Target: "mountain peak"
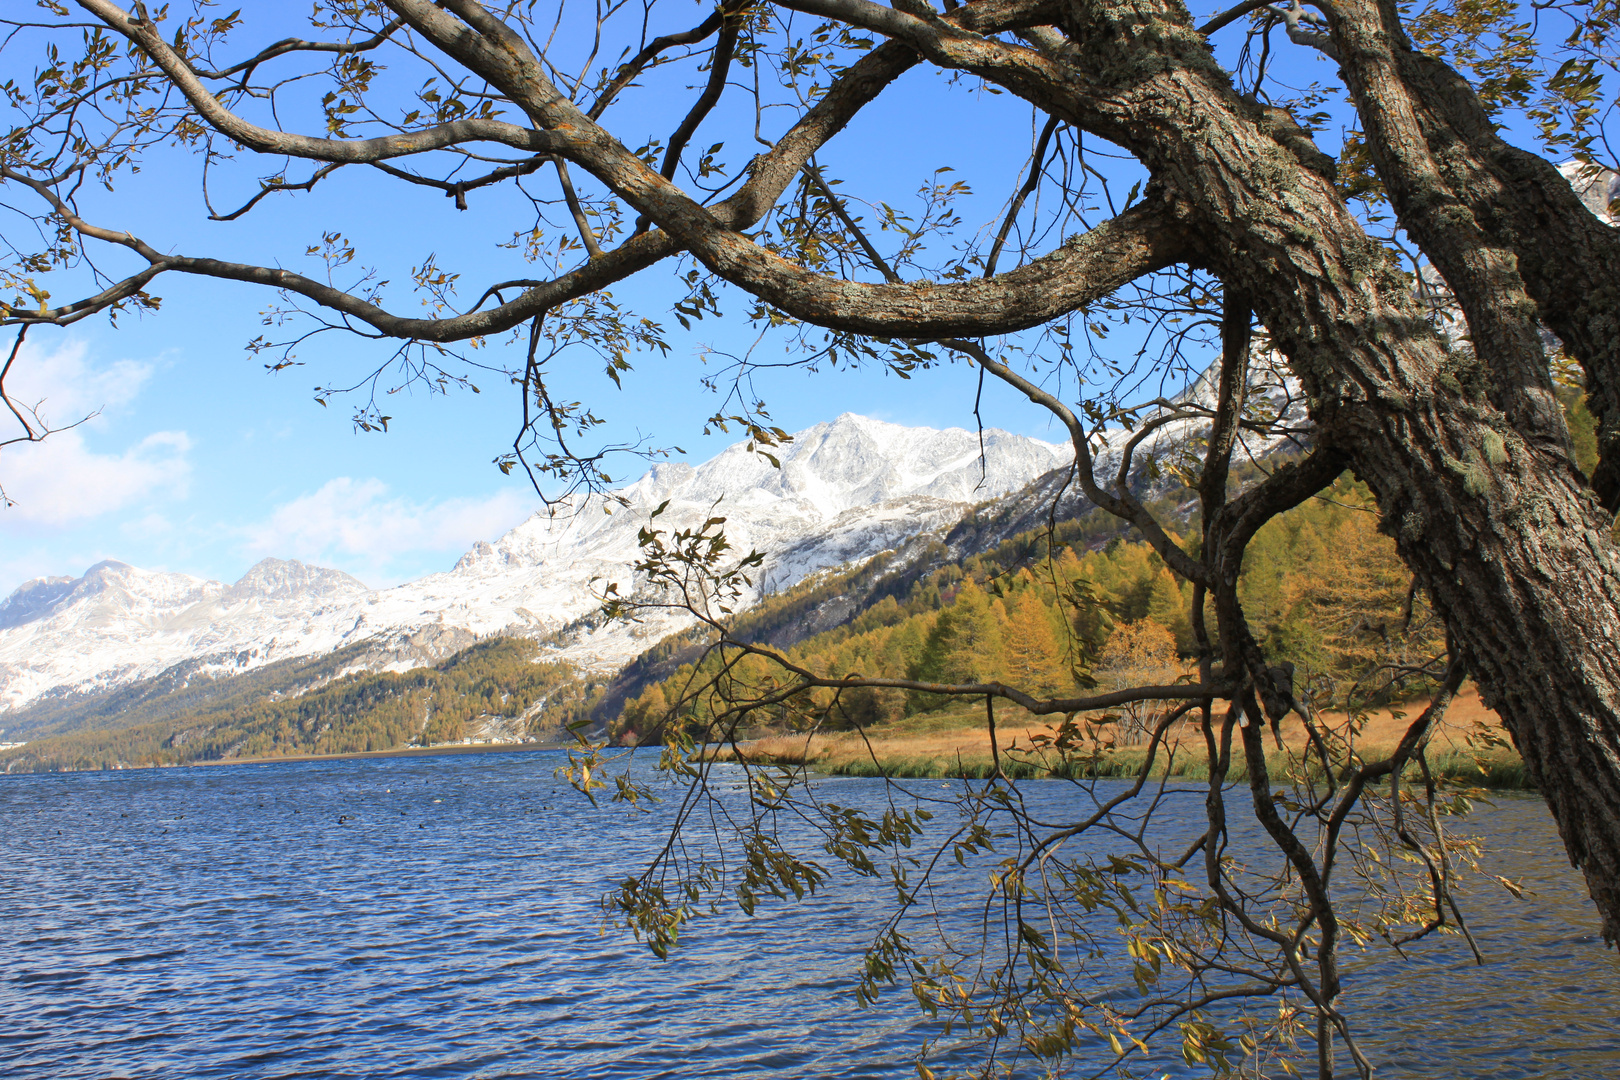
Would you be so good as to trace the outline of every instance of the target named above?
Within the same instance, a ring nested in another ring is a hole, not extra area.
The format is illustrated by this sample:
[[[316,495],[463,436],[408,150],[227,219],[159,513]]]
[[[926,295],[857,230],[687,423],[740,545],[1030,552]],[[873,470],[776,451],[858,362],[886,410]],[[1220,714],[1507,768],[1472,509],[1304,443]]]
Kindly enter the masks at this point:
[[[76,579],[66,576],[51,576],[38,578],[25,582],[0,604],[0,629],[23,625],[43,616],[72,591]]]
[[[477,568],[487,559],[496,557],[497,553],[495,548],[486,540],[477,540],[467,552],[463,554],[453,568],[453,572],[460,572],[473,571]]]
[[[901,545],[917,535],[955,522],[969,506],[1018,489],[1071,458],[1067,448],[997,430],[911,428],[846,412],[771,449],[778,465],[740,441],[704,463],[661,462],[618,492],[575,499],[531,517],[494,542],[476,542],[452,571],[376,592],[349,575],[287,559],[264,559],[231,586],[106,562],[79,578],[32,582],[0,606],[0,711],[26,704],[54,688],[102,689],[154,674],[179,662],[233,672],[275,660],[323,653],[345,644],[373,638],[389,665],[427,662],[477,637],[503,633],[538,635],[567,631],[551,655],[597,671],[614,668],[691,619],[673,610],[638,624],[570,629],[599,608],[602,584],[616,582],[628,595],[649,586],[633,569],[640,558],[639,535],[654,507],[669,502],[656,528],[697,529],[718,513],[735,550],[766,553],[770,587],[783,588],[811,573]]]
[[[365,584],[347,573],[333,569],[310,566],[299,561],[265,558],[248,570],[223,596],[226,601],[251,599],[280,600],[303,598],[330,598],[358,596],[372,592]]]

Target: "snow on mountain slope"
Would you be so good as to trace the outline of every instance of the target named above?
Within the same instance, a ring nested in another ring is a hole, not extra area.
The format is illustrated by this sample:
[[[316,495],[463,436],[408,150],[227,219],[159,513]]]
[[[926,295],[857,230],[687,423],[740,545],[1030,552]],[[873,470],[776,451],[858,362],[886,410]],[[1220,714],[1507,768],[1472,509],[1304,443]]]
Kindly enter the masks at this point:
[[[0,605],[0,710],[19,707],[58,687],[95,691],[154,674],[185,658],[231,653],[233,665],[244,667],[298,652],[274,648],[278,639],[300,636],[318,643],[324,635],[311,629],[337,609],[371,592],[361,582],[342,572],[266,558],[232,587],[183,574],[145,571],[113,560],[99,563],[79,578],[46,578],[27,583]]]
[[[847,414],[799,433],[776,452],[780,469],[739,443],[702,465],[662,464],[620,492],[628,507],[589,497],[554,514],[539,512],[493,543],[478,542],[451,570],[386,590],[371,591],[351,576],[290,561],[264,560],[233,585],[105,562],[78,578],[45,578],[26,583],[0,605],[0,712],[24,706],[49,692],[96,691],[154,675],[183,660],[205,660],[204,670],[235,671],[371,639],[377,665],[401,669],[446,655],[494,632],[548,635],[567,629],[555,655],[597,670],[614,669],[690,619],[670,612],[637,624],[596,625],[590,618],[606,580],[632,592],[631,566],[640,553],[636,536],[655,506],[669,500],[657,526],[670,530],[697,526],[710,516],[726,516],[726,534],[738,554],[755,548],[768,554],[761,589],[785,588],[812,572],[876,553],[957,518],[967,505],[1006,494],[1069,460],[1066,448],[994,430],[979,435],[968,431],[909,428]]]
[[[1602,220],[1612,225],[1617,223],[1617,217],[1609,211],[1616,201],[1620,201],[1620,175],[1605,169],[1591,169],[1575,159],[1559,164],[1558,170],[1571,185],[1587,207]]]

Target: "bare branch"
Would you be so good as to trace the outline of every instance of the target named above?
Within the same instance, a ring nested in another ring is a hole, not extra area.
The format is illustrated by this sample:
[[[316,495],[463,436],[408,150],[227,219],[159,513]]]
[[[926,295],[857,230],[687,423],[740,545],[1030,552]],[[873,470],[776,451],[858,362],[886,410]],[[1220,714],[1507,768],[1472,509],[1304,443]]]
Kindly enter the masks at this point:
[[[590,259],[601,259],[604,254],[589,223],[570,179],[565,161],[558,157],[555,161],[559,184],[563,192],[567,206],[578,230],[581,239]]]
[[[991,356],[987,351],[973,342],[943,339],[940,343],[973,357],[985,370],[1026,395],[1030,400],[1052,412],[1068,429],[1076,457],[1076,470],[1082,489],[1095,505],[1136,526],[1175,573],[1190,581],[1207,583],[1206,569],[1169,537],[1161,525],[1128,490],[1122,487],[1115,493],[1106,492],[1096,481],[1088,434],[1072,410],[1053,395]]]
[[[225,222],[236,220],[253,209],[259,202],[270,195],[285,191],[311,191],[318,182],[342,166],[338,164],[329,164],[316,169],[307,180],[299,183],[276,182],[263,184],[261,190],[235,211],[225,215],[209,214],[209,220]],[[402,176],[409,176],[396,170],[390,170]]]
[[[747,6],[739,0],[728,1],[691,30],[658,37],[641,49],[636,56],[621,66],[612,80],[602,91],[586,114],[592,121],[597,120],[623,89],[645,70],[648,64],[669,49],[702,41],[719,30],[725,17]]]

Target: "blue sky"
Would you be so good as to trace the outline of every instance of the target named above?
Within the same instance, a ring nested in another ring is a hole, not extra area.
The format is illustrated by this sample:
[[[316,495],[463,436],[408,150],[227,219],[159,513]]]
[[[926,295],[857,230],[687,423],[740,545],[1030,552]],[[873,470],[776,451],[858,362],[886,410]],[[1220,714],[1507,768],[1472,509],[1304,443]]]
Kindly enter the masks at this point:
[[[324,409],[313,401],[312,387],[358,376],[383,355],[375,344],[333,335],[299,353],[305,364],[271,376],[242,346],[261,331],[260,313],[272,295],[249,286],[169,276],[155,284],[164,306],[156,316],[32,330],[11,389],[57,423],[97,415],[38,446],[7,448],[0,457],[0,482],[17,505],[0,512],[0,596],[34,575],[76,574],[104,557],[231,581],[262,556],[292,557],[345,570],[378,587],[446,568],[476,539],[493,539],[537,508],[538,500],[522,478],[503,476],[490,462],[510,444],[520,405],[512,388],[486,380],[480,394],[427,395],[417,387],[388,399],[389,433],[356,434],[343,401]],[[340,229],[395,281],[430,253],[477,285],[502,277],[513,256],[495,246],[526,222],[516,192],[474,192],[463,214],[437,191],[409,187],[355,170],[340,171],[311,193],[270,199],[236,223],[208,223],[201,213],[196,162],[168,153],[109,195],[86,200],[92,219],[136,233],[162,249],[313,270],[303,251],[325,229]],[[993,220],[1025,167],[1033,133],[1028,108],[918,69],[866,113],[821,157],[830,175],[847,176],[846,195],[901,203],[941,163],[980,193],[961,208],[969,232]],[[666,263],[613,290],[629,307],[670,324],[671,356],[641,356],[620,391],[588,365],[561,384],[610,421],[609,436],[681,445],[694,463],[739,437],[701,431],[717,400],[700,386],[703,347],[742,352],[755,334],[742,319],[707,320],[686,334],[665,315],[675,295]],[[779,372],[759,381],[777,423],[792,432],[851,410],[902,424],[972,426],[975,373],[957,364],[902,380],[877,372]],[[607,117],[623,139],[668,133],[691,98],[684,94],[642,95],[632,111]],[[999,386],[987,386],[982,410],[986,424],[1056,441],[1061,437],[1043,413]],[[212,193],[218,206],[251,192],[259,166],[217,178]],[[740,136],[734,118],[717,113],[693,143]],[[1332,67],[1317,63],[1311,76],[1331,81]],[[391,294],[396,311],[411,303],[400,289]],[[627,480],[642,469],[621,464]]]

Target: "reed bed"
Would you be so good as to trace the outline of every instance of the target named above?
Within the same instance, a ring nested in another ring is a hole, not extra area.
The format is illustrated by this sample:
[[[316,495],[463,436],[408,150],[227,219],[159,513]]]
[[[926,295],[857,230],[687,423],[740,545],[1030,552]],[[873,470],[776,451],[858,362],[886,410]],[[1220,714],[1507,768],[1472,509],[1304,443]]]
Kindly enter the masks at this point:
[[[981,707],[951,709],[875,726],[861,732],[768,735],[732,745],[711,747],[706,755],[712,760],[809,769],[826,775],[912,779],[987,779],[996,769]],[[1053,736],[1053,726],[1020,710],[1008,709],[998,717],[999,767],[1009,779],[1136,777],[1146,759],[1146,747],[1127,746],[1058,754],[1042,747],[1041,739]],[[1442,728],[1430,739],[1430,774],[1453,784],[1500,790],[1534,790],[1522,761],[1511,749],[1474,750],[1465,738],[1476,723],[1492,727],[1493,716],[1470,690],[1459,696]],[[1153,780],[1207,781],[1209,766],[1201,735],[1193,724],[1186,722],[1168,735],[1149,775]],[[1357,745],[1363,760],[1375,761],[1392,751],[1406,725],[1427,703],[1420,702],[1370,715]],[[1299,751],[1304,742],[1303,726],[1295,722],[1281,731],[1287,749],[1267,753],[1267,772],[1275,779],[1301,767]],[[1247,764],[1240,748],[1235,748],[1228,779],[1237,783],[1247,779]],[[1405,783],[1422,782],[1416,763],[1407,766]]]

